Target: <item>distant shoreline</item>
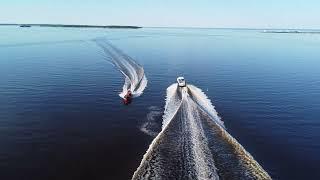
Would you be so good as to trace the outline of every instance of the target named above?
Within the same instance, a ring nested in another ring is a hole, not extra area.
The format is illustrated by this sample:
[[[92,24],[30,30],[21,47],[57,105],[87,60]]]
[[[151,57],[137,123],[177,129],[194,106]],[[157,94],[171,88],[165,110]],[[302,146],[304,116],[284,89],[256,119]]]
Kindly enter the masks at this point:
[[[297,30],[264,30],[263,33],[284,33],[295,34],[304,33],[315,34],[319,34],[320,32],[320,31],[307,31],[303,30],[305,31]]]
[[[39,27],[59,27],[76,28],[104,28],[121,29],[138,29],[143,27],[135,26],[130,26],[112,25],[104,25],[106,26],[100,25],[78,25],[60,24],[0,24],[0,26],[11,26],[28,27],[36,26]]]
[[[225,27],[226,28],[218,27],[167,27],[147,27],[135,26],[115,25],[90,25],[62,24],[28,24],[8,23],[0,23],[0,26],[16,26],[25,28],[34,27],[32,26],[39,27],[55,27],[76,28],[100,28],[121,29],[129,29],[150,28],[160,28],[181,29],[221,29],[242,30],[259,30],[263,33],[283,33],[298,34],[303,33],[316,34],[320,34],[320,29],[282,29],[274,28],[276,29],[262,28],[245,28]]]

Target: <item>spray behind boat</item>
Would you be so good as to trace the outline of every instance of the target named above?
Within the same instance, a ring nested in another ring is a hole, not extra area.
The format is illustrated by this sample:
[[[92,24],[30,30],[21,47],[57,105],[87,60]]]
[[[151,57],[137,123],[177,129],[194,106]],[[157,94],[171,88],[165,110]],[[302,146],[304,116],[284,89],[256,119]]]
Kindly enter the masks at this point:
[[[187,85],[183,77],[178,77],[176,82],[167,88],[167,92],[166,101],[162,124],[162,129],[150,144],[148,149],[144,155],[139,166],[133,175],[132,180],[149,179],[185,179],[187,180],[200,179],[216,180],[221,179],[272,179],[269,175],[250,154],[246,151],[242,145],[227,132],[223,122],[209,99],[202,90],[191,84]]]
[[[142,94],[147,85],[147,79],[145,75],[143,67],[139,64],[134,59],[127,55],[105,38],[98,38],[93,40],[102,50],[102,54],[104,58],[110,62],[123,74],[124,78],[124,84],[122,90],[119,95],[123,100],[123,104],[127,105],[131,103],[133,98],[138,97]]]

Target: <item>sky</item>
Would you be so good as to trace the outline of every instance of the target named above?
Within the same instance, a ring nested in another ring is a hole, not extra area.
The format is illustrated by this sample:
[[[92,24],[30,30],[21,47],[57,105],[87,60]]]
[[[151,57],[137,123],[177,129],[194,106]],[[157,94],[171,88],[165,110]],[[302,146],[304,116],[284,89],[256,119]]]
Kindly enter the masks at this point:
[[[295,28],[320,29],[320,0],[0,0],[0,23],[38,23],[61,24],[77,24],[100,25],[134,25],[146,27],[192,27],[215,28]]]

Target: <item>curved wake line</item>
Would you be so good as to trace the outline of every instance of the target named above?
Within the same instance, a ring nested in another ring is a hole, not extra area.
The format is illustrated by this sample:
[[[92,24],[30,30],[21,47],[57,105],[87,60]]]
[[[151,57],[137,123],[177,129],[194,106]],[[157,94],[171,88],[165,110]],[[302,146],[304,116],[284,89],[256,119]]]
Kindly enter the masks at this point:
[[[220,117],[219,117],[217,112],[212,104],[211,100],[208,98],[202,90],[190,84],[189,83],[188,88],[190,92],[189,94],[191,95],[194,100],[194,102],[198,104],[201,109],[205,111],[208,115],[210,115],[217,125],[218,125],[222,128],[225,128],[224,124]]]
[[[163,124],[161,132],[155,138],[150,145],[139,166],[131,179],[227,179],[272,179],[267,173],[258,163],[225,129],[223,123],[214,108],[210,101],[200,88],[190,85],[184,88],[178,88],[176,83],[168,87],[166,100],[165,111],[163,117]]]
[[[147,79],[145,75],[143,67],[140,65],[133,59],[124,53],[119,49],[117,48],[104,38],[100,38],[98,39],[94,39],[93,41],[103,50],[103,54],[106,59],[110,62],[123,74],[125,78],[124,83],[122,90],[119,94],[120,97],[124,98],[128,91],[129,89],[132,93],[133,97],[137,97],[141,95],[146,87],[147,85]]]

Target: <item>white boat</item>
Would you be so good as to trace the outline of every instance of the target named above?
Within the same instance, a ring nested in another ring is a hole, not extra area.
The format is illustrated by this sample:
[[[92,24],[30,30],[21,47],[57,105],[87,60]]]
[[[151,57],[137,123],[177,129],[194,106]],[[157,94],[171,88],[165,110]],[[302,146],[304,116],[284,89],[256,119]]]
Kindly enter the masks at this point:
[[[185,77],[179,77],[177,78],[178,86],[181,87],[185,87],[186,86],[186,82],[184,78]]]

